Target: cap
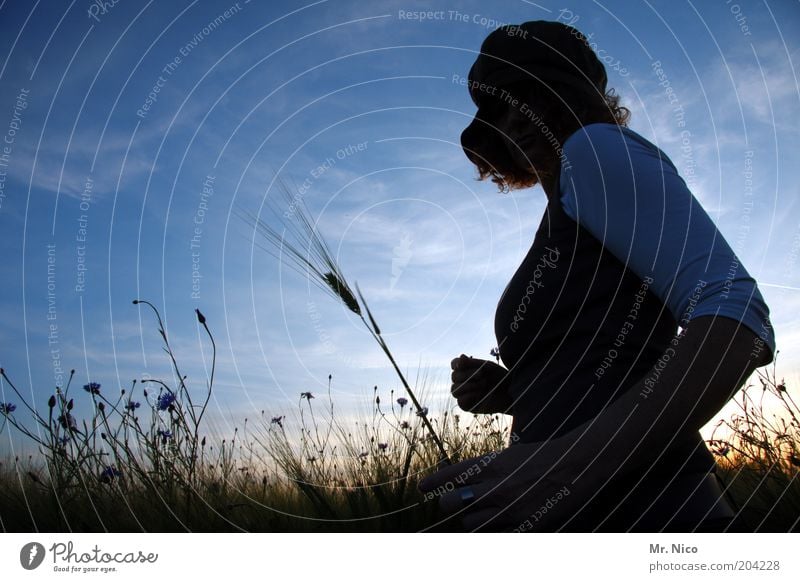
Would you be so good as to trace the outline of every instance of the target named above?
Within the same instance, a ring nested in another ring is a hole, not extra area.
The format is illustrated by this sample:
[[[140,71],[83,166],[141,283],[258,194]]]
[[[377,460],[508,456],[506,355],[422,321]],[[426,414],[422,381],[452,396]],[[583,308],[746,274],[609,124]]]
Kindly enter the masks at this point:
[[[607,77],[605,67],[590,47],[587,39],[579,30],[560,22],[539,20],[526,22],[518,25],[506,25],[498,28],[488,35],[481,46],[481,52],[469,72],[468,85],[473,101],[479,106],[480,92],[488,87],[500,87],[522,81],[560,82],[595,97],[603,97],[606,92]]]

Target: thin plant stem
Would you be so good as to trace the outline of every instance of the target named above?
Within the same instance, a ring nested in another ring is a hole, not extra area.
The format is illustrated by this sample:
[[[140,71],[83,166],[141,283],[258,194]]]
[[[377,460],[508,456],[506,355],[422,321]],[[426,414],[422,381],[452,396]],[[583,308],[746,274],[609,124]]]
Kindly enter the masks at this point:
[[[299,223],[299,227],[290,223],[281,234],[256,215],[243,210],[239,212],[239,216],[248,223],[274,247],[283,255],[284,248],[294,265],[311,273],[314,283],[339,300],[360,318],[391,362],[414,406],[440,453],[440,464],[451,464],[442,442],[427,416],[426,410],[422,406],[402,373],[381,334],[380,329],[356,284],[356,288],[361,302],[357,301],[339,266],[335,260],[325,240],[311,221],[302,198],[292,196],[287,186],[279,179],[279,190],[293,211],[284,213],[284,217],[295,216]],[[285,234],[287,230],[303,243],[308,252],[303,254],[298,247],[286,241]],[[364,306],[369,322],[365,319],[360,305]],[[279,212],[271,208],[275,216],[280,216]]]

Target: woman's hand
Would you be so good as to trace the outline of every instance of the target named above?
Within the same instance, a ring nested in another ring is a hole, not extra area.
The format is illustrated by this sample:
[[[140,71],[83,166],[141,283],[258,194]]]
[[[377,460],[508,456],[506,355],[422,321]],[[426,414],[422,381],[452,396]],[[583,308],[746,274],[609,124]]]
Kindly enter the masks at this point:
[[[463,354],[451,361],[452,375],[451,393],[457,400],[459,407],[466,411],[477,414],[509,413],[513,401],[507,390],[510,374],[506,369],[490,361],[472,358]]]
[[[447,514],[460,515],[464,528],[469,531],[532,531],[549,532],[556,531],[574,516],[592,496],[599,486],[609,478],[604,469],[581,460],[575,450],[567,451],[567,442],[557,439],[549,441],[514,445],[505,450],[466,460],[443,469],[420,482],[419,486],[427,501],[437,499],[441,509]]]

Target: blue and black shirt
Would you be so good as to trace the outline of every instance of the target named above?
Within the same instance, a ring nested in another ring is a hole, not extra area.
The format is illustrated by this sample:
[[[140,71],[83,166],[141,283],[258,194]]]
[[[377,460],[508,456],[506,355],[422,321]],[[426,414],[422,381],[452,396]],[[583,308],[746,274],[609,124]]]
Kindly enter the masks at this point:
[[[602,408],[644,378],[645,392],[658,385],[658,374],[651,374],[677,332],[696,316],[717,314],[740,322],[758,335],[774,358],[775,342],[768,309],[758,287],[687,186],[666,154],[634,131],[614,124],[598,123],[582,127],[566,139],[556,196],[551,196],[532,245],[497,304],[495,330],[501,357],[511,373],[511,395],[513,399],[513,430],[522,442],[540,441],[559,436],[597,415]],[[714,462],[698,431],[677,437],[657,467],[664,473],[711,470]]]

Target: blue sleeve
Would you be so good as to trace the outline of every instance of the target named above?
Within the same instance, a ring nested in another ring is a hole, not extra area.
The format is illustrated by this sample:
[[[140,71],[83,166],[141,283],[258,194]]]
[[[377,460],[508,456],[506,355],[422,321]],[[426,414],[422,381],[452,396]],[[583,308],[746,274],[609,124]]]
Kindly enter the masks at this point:
[[[570,136],[564,145],[560,178],[561,203],[567,215],[584,227],[624,264],[641,278],[651,277],[650,290],[659,297],[683,328],[693,317],[716,314],[734,319],[751,329],[769,347],[771,359],[775,353],[775,337],[769,318],[769,310],[753,278],[749,275],[711,219],[691,193],[672,162],[660,149],[631,130],[611,124],[601,123],[585,126]]]

